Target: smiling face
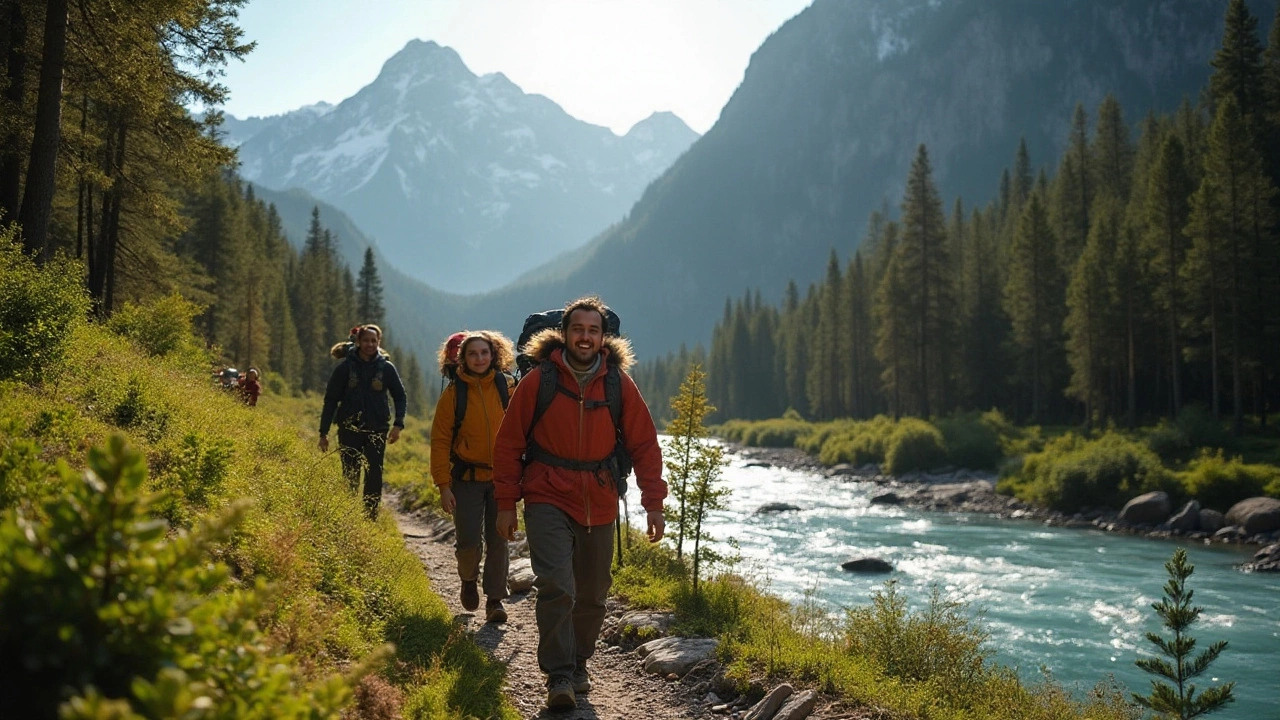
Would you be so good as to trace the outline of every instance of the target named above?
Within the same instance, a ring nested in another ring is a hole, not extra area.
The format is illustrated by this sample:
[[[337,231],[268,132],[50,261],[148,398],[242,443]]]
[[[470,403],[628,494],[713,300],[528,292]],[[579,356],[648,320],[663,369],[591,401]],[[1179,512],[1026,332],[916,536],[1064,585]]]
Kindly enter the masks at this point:
[[[603,340],[603,315],[594,309],[580,308],[570,313],[565,334],[566,354],[571,363],[583,368],[590,366],[600,351]]]
[[[489,343],[482,338],[472,338],[465,343],[461,351],[466,370],[475,375],[481,375],[488,371],[493,361],[493,353]]]
[[[379,335],[374,331],[367,329],[361,331],[358,338],[359,352],[361,358],[367,361],[372,359],[378,351],[379,341]]]

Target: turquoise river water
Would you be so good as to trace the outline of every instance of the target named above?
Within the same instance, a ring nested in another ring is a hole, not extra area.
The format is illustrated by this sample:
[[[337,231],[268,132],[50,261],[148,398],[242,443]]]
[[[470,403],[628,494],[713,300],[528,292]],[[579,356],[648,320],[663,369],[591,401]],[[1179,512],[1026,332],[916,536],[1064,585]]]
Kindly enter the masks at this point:
[[[1229,646],[1198,683],[1200,687],[1235,679],[1237,701],[1212,717],[1251,720],[1280,720],[1280,574],[1244,573],[1237,569],[1257,548],[1150,539],[1091,530],[1053,528],[1034,521],[1001,520],[973,514],[931,512],[869,504],[875,485],[778,468],[746,467],[746,459],[732,454],[722,480],[732,491],[729,510],[712,515],[709,530],[716,539],[736,538],[744,563],[738,568],[779,597],[798,603],[809,594],[837,616],[844,607],[864,605],[889,577],[895,579],[917,609],[936,585],[947,599],[964,601],[984,618],[996,662],[1015,668],[1027,681],[1039,680],[1042,667],[1079,695],[1110,675],[1133,692],[1149,693],[1150,678],[1133,664],[1152,648],[1143,634],[1163,631],[1150,605],[1160,599],[1167,575],[1163,566],[1178,545],[1185,547],[1196,570],[1188,582],[1204,612],[1192,631],[1202,649],[1215,640],[1227,640]],[[840,562],[860,555],[880,556],[895,565],[892,575],[857,575],[842,571]],[[770,501],[799,505],[800,511],[756,515],[755,510]]]

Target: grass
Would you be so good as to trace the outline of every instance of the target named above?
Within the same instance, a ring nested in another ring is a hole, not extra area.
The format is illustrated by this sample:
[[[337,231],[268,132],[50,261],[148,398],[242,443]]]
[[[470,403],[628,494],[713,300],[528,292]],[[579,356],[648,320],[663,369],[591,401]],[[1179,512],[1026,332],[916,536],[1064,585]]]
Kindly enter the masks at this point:
[[[294,664],[302,681],[315,682],[377,658],[389,642],[395,649],[379,673],[403,697],[405,718],[468,717],[516,718],[517,714],[499,691],[505,671],[454,626],[451,614],[433,590],[418,560],[407,549],[387,512],[376,523],[364,519],[359,500],[345,486],[336,454],[321,455],[314,447],[318,399],[263,395],[257,408],[248,408],[211,386],[200,365],[191,366],[191,354],[151,357],[108,329],[82,321],[69,330],[63,360],[38,383],[0,382],[0,505],[39,519],[40,505],[58,492],[52,467],[60,461],[83,467],[86,452],[118,433],[146,459],[148,489],[166,494],[158,510],[174,529],[187,528],[243,499],[249,508],[229,539],[215,548],[213,557],[228,566],[239,587],[265,581],[269,598],[258,619],[274,652]],[[388,450],[388,481],[394,486],[413,485],[427,465],[427,428],[412,419],[400,442]]]

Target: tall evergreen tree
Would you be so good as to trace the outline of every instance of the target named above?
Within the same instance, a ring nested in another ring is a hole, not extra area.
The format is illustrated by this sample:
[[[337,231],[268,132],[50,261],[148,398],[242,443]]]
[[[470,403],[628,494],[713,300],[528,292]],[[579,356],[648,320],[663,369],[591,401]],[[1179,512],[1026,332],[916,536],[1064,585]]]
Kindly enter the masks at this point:
[[[361,322],[383,325],[385,317],[385,308],[383,302],[383,287],[376,266],[372,246],[365,249],[363,264],[358,274],[355,290],[357,301],[357,307],[356,314]]]
[[[1188,169],[1182,143],[1176,134],[1170,133],[1161,145],[1159,156],[1149,178],[1145,205],[1146,237],[1152,260],[1152,270],[1158,279],[1154,295],[1155,304],[1164,314],[1167,334],[1170,381],[1169,415],[1175,418],[1183,404],[1182,371],[1182,345],[1179,330],[1183,305],[1179,274],[1188,249],[1188,242],[1184,230],[1187,226],[1189,211],[1189,198],[1194,189]]]
[[[1063,280],[1059,259],[1054,251],[1056,244],[1040,190],[1032,193],[1020,219],[1011,250],[1010,264],[1005,292],[1005,307],[1012,323],[1013,341],[1019,352],[1031,395],[1031,418],[1037,420],[1044,418],[1046,389],[1049,385],[1050,356],[1058,351],[1063,291]]]
[[[1244,0],[1229,0],[1225,17],[1222,42],[1211,62],[1214,71],[1210,78],[1209,91],[1217,109],[1228,98],[1234,100],[1239,113],[1246,118],[1252,119],[1258,116],[1263,106],[1263,50],[1258,33],[1258,20],[1250,11]]]

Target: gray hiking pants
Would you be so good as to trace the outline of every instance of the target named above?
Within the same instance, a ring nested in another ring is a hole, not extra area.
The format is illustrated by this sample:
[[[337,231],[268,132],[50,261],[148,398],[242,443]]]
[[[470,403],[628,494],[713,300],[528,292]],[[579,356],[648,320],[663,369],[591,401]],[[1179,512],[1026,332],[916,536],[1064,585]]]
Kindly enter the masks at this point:
[[[540,668],[550,678],[569,678],[577,666],[593,655],[606,612],[605,602],[611,585],[612,527],[608,525],[589,528],[578,524],[562,510],[551,504],[535,503],[525,505],[524,517],[532,565],[538,591],[535,612],[539,633],[537,656]]]
[[[497,511],[493,483],[462,480],[450,484],[457,503],[454,515],[455,523],[455,552],[460,580],[475,581],[479,579],[481,557],[484,556],[483,578],[481,586],[488,599],[503,599],[509,596],[508,585],[509,558],[507,542],[498,532],[496,526]]]

